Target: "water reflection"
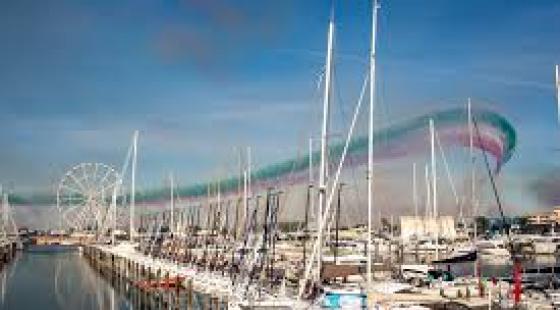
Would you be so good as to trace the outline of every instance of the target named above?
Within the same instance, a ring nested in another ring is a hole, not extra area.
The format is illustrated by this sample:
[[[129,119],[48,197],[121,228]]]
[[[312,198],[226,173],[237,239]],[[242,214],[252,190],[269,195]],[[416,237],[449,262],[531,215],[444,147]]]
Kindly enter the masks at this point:
[[[0,273],[0,309],[43,309],[47,310],[86,309],[102,309],[121,310],[134,308],[129,300],[139,302],[140,296],[137,291],[124,282],[117,282],[113,285],[90,266],[78,251],[68,251],[50,250],[45,251],[33,252],[23,252]],[[486,277],[511,277],[512,266],[510,261],[487,261],[481,260],[479,267],[482,275]],[[522,261],[524,267],[559,265],[556,256],[539,256]],[[462,264],[443,265],[439,268],[449,268],[457,275],[473,275],[476,263],[464,263]],[[195,309],[201,309],[202,297],[195,293]]]
[[[88,265],[87,261],[76,251],[67,251],[61,252],[56,250],[43,252],[25,252],[20,254],[6,269],[2,270],[0,294],[0,309],[80,309],[132,309],[125,296],[116,292],[110,284]]]

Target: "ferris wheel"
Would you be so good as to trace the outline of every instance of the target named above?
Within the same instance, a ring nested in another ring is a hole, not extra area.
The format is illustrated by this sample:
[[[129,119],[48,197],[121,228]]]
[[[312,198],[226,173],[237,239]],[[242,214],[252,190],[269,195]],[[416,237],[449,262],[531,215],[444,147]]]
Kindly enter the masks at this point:
[[[118,212],[111,212],[111,207],[115,205],[116,197],[120,182],[119,174],[110,166],[100,163],[81,163],[70,169],[64,176],[58,185],[57,194],[57,207],[60,213],[62,222],[67,227],[79,230],[103,230]]]

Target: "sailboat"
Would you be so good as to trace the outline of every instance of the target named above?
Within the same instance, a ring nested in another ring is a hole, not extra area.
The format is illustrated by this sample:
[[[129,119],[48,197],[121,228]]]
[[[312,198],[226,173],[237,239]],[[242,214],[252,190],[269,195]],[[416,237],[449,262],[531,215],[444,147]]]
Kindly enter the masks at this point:
[[[321,159],[319,175],[319,200],[317,216],[318,223],[317,236],[310,259],[306,265],[304,276],[300,284],[299,298],[308,300],[319,306],[329,308],[367,308],[367,292],[371,284],[372,262],[371,256],[372,242],[372,223],[371,219],[372,205],[372,171],[373,163],[372,159],[373,143],[373,110],[375,82],[375,43],[377,20],[377,14],[379,7],[377,0],[374,0],[372,8],[372,45],[369,77],[370,95],[369,132],[368,151],[369,156],[368,165],[368,219],[367,242],[367,286],[365,287],[355,284],[351,285],[333,283],[325,286],[325,271],[331,270],[334,277],[342,275],[336,260],[330,265],[324,265],[323,254],[323,231],[327,226],[327,231],[330,231],[330,209],[333,197],[338,185],[339,177],[360,108],[367,80],[364,82],[364,86],[354,113],[340,161],[335,174],[333,184],[327,196],[326,171],[326,162],[328,143],[329,114],[331,101],[332,63],[334,28],[334,19],[332,14],[329,22],[324,96],[323,105],[323,115],[321,137]],[[313,280],[308,279],[314,269]]]
[[[367,250],[366,267],[366,286],[364,287],[357,285],[334,285],[323,287],[323,292],[321,306],[332,308],[368,308],[368,293],[372,286],[372,213],[373,195],[372,191],[373,183],[373,117],[375,97],[375,71],[376,49],[377,19],[378,11],[380,7],[377,0],[372,1],[372,24],[370,57],[369,70],[369,100],[368,135],[368,159],[367,174],[368,204],[367,239],[366,252]],[[361,103],[362,95],[359,100],[355,115],[356,116]],[[353,123],[350,128],[348,139],[349,140],[353,127]],[[342,156],[341,163],[345,159]],[[326,87],[331,87],[328,83]],[[319,239],[319,244],[323,241]],[[319,255],[323,254],[319,251]]]

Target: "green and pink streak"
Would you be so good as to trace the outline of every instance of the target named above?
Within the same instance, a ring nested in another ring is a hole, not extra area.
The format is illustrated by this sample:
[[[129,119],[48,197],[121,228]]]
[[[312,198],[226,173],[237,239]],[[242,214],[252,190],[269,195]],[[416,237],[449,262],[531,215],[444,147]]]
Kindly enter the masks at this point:
[[[466,109],[454,109],[442,110],[413,118],[390,126],[377,132],[374,136],[374,160],[378,162],[427,152],[429,146],[428,131],[428,122],[431,117],[434,121],[435,127],[442,145],[465,147],[469,146],[469,133],[468,118]],[[476,121],[479,130],[474,132],[474,147],[479,151],[484,151],[495,159],[494,173],[499,173],[502,167],[512,158],[516,145],[516,134],[515,130],[508,120],[501,115],[493,111],[482,109],[473,109],[472,116]],[[256,189],[287,186],[306,182],[308,173],[308,156],[302,156],[262,167],[252,173],[253,184]],[[344,167],[362,165],[367,162],[367,151],[368,141],[367,136],[359,136],[351,140]],[[207,194],[209,184],[203,183],[179,189],[179,195],[183,197],[195,198]],[[344,142],[331,144],[329,151],[330,165],[337,165],[344,147]],[[221,181],[220,186],[222,193],[235,192],[239,185],[239,177],[233,177]],[[163,192],[154,191],[145,198],[162,198]],[[312,154],[315,167],[319,162],[319,151]]]

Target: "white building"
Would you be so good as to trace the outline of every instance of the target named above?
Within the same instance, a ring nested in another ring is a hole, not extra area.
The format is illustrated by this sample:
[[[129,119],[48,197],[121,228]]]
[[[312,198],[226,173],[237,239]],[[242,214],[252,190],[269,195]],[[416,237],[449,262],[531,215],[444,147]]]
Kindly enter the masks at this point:
[[[423,216],[400,216],[401,239],[405,241],[416,238],[431,237],[435,238],[437,236],[444,239],[455,239],[457,234],[455,227],[455,219],[451,216],[427,217]]]

